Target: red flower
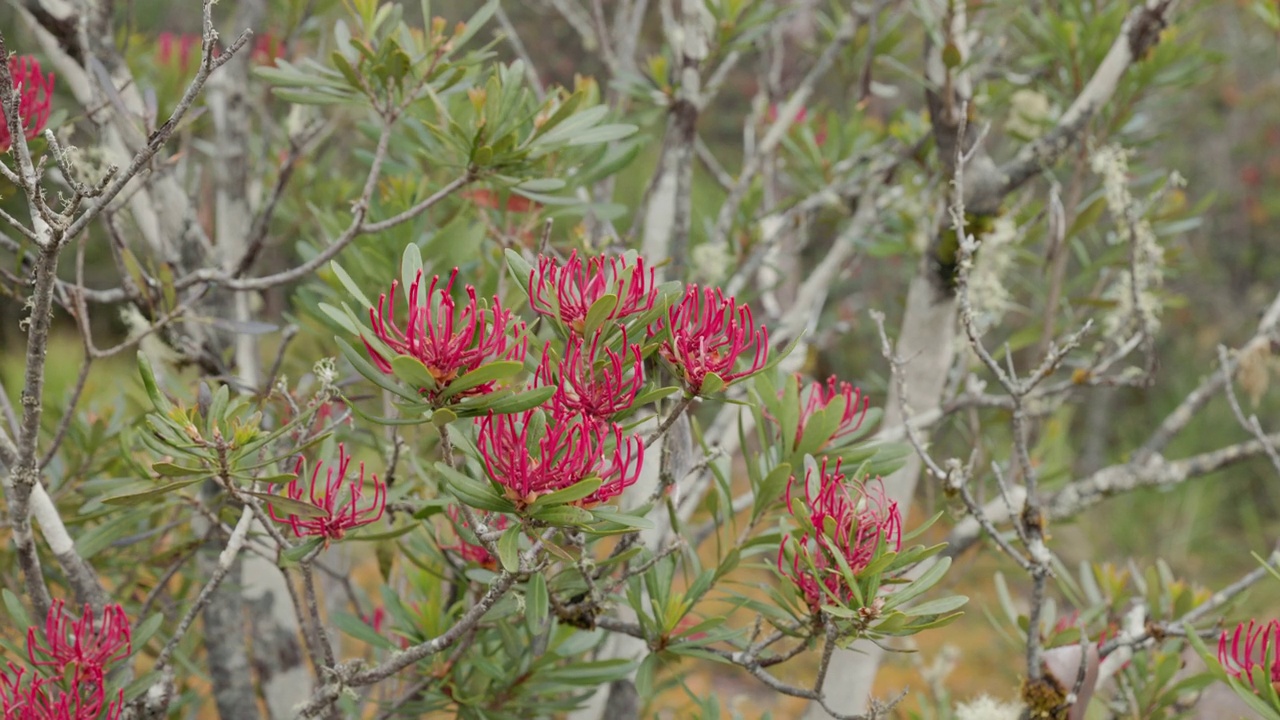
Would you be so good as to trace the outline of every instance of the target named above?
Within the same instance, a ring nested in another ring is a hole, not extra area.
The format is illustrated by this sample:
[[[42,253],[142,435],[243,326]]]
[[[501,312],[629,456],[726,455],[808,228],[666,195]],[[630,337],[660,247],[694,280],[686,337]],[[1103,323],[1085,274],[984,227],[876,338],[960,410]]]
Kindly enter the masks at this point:
[[[131,635],[129,619],[120,605],[104,606],[101,624],[97,624],[91,607],[87,605],[80,619],[74,623],[66,616],[63,600],[57,600],[51,606],[46,619],[43,634],[47,645],[40,645],[35,626],[28,629],[28,655],[32,665],[56,668],[60,672],[70,665],[76,665],[76,672],[101,671],[110,663],[128,656],[131,651]]]
[[[299,458],[294,469],[295,479],[286,486],[285,496],[294,501],[306,502],[318,509],[320,513],[301,516],[293,513],[277,514],[274,506],[269,501],[268,510],[273,520],[290,525],[296,537],[318,536],[326,538],[326,542],[341,539],[348,530],[374,522],[383,515],[386,499],[386,487],[374,475],[370,475],[374,490],[372,499],[367,506],[361,508],[360,503],[364,495],[365,474],[364,463],[360,464],[358,477],[346,479],[351,457],[346,454],[344,445],[340,444],[337,473],[331,466],[327,471],[322,487],[318,476],[324,464],[316,461],[311,474],[307,499],[303,499],[304,458]],[[347,490],[345,500],[343,494],[344,484]]]
[[[622,328],[622,354],[603,346],[603,330],[597,331],[589,346],[584,339],[575,335],[568,339],[565,356],[554,369],[550,361],[551,353],[545,352],[537,373],[538,380],[542,385],[557,387],[552,401],[571,410],[603,421],[631,407],[644,380],[640,344],[629,344],[626,329]]]
[[[460,555],[464,562],[471,563],[492,570],[497,570],[498,559],[489,553],[487,549],[481,545],[468,542],[459,535],[459,541],[457,545],[441,548],[454,551]],[[506,515],[497,514],[484,520],[490,531],[499,531],[507,529],[509,523]],[[457,525],[466,524],[460,517],[460,513],[457,506],[450,506],[448,513],[451,520]]]
[[[846,478],[840,471],[840,460],[836,461],[835,468],[828,473],[825,457],[822,464],[816,495],[811,489],[807,472],[804,484],[807,515],[813,529],[787,535],[780,546],[778,560],[779,570],[790,579],[804,595],[807,603],[814,610],[835,598],[846,603],[854,597],[840,570],[840,563],[833,558],[838,555],[855,575],[866,568],[883,545],[891,544],[895,552],[901,549],[902,520],[897,503],[888,499],[882,485],[872,488],[863,483],[846,483]],[[794,512],[792,491],[796,483],[793,475],[785,495],[788,509]],[[794,552],[789,569],[784,556],[788,547]],[[849,496],[852,487],[857,497]]]
[[[759,371],[767,363],[768,337],[765,326],[755,327],[750,308],[744,304],[739,306],[734,298],[725,298],[719,288],[701,290],[690,284],[681,302],[668,309],[665,318],[660,318],[649,333],[652,338],[665,328],[669,334],[659,348],[659,354],[676,368],[688,393],[699,393],[708,374],[714,372],[727,384]],[[751,366],[742,372],[732,372],[738,357],[753,351]]]
[[[1255,671],[1263,673],[1265,679],[1275,686],[1280,683],[1280,621],[1274,620],[1258,627],[1253,620],[1240,624],[1233,633],[1225,630],[1220,637],[1218,649],[1218,660],[1226,672],[1236,678],[1253,684]]]
[[[9,67],[15,92],[19,97],[19,113],[27,140],[33,139],[42,132],[49,118],[53,93],[54,73],[50,73],[46,76],[42,73],[40,64],[33,56],[14,56],[9,58]],[[0,151],[7,151],[11,146],[12,138],[6,116],[0,111],[0,118],[6,119],[0,127]]]
[[[477,445],[490,477],[506,489],[507,496],[519,505],[527,506],[543,495],[567,488],[591,477],[599,477],[605,482],[593,493],[574,504],[586,506],[603,502],[618,495],[639,478],[643,459],[643,441],[634,435],[624,438],[618,425],[606,425],[573,413],[562,406],[552,405],[548,412],[536,408],[522,413],[503,415],[491,414],[477,421],[480,427]],[[542,412],[544,421],[537,416]]]
[[[421,392],[433,401],[456,379],[488,362],[501,359],[524,360],[528,342],[523,334],[525,323],[513,319],[510,311],[504,310],[495,295],[492,308],[481,309],[474,286],[464,286],[470,302],[459,312],[451,293],[458,271],[456,267],[445,286],[437,289],[439,276],[434,276],[423,297],[421,290],[422,272],[418,273],[409,290],[407,326],[402,332],[394,318],[397,282],[393,281],[389,295],[381,295],[376,310],[369,311],[376,336],[395,353],[420,360],[437,384],[437,388],[420,388]],[[393,373],[391,364],[362,336],[372,361],[385,373]],[[498,383],[490,381],[459,393],[457,397],[491,393]]]
[[[528,292],[533,311],[551,317],[557,317],[576,333],[582,334],[588,312],[593,304],[608,294],[616,295],[619,301],[606,319],[615,320],[651,310],[657,298],[655,270],[646,268],[643,258],[637,257],[632,265],[620,257],[593,257],[582,261],[575,250],[563,266],[559,265],[554,257],[539,256],[538,267],[530,274]],[[555,298],[545,297],[548,287],[555,289]]]
[[[268,31],[256,37],[251,55],[251,59],[256,63],[266,65],[273,65],[275,60],[285,55],[286,47],[284,41],[272,32]]]
[[[50,608],[42,633],[35,627],[29,627],[27,637],[28,657],[33,667],[50,667],[51,677],[43,677],[11,662],[6,670],[0,670],[0,709],[5,720],[100,720],[105,701],[105,675],[109,665],[127,657],[131,651],[131,632],[128,618],[119,604],[104,607],[100,626],[96,621],[92,608],[88,606],[79,620],[73,622],[66,616],[64,602],[58,599]],[[122,714],[124,703],[122,689],[107,708],[107,720],[114,720]],[[43,634],[45,645],[40,644],[39,634]]]
[[[490,189],[469,189],[460,193],[460,197],[469,200],[477,207],[489,209],[503,209],[508,212],[517,213],[529,213],[538,211],[542,206],[538,203],[522,196],[513,193],[509,195],[504,203],[500,203],[498,195]]]
[[[165,66],[172,66],[176,63],[177,68],[182,74],[188,70],[193,49],[198,50],[201,45],[201,37],[193,34],[177,34],[169,32],[162,32],[157,39],[157,64]]]
[[[837,382],[836,376],[830,376],[825,385],[817,380],[811,384],[808,395],[801,409],[799,421],[793,447],[798,447],[803,436],[806,425],[816,412],[826,409],[838,396],[844,400],[844,408],[837,430],[819,446],[819,450],[828,446],[832,441],[855,432],[860,428],[869,407],[869,399],[863,396],[860,389],[856,389],[846,382]],[[801,382],[800,375],[796,375],[794,379],[798,386]]]

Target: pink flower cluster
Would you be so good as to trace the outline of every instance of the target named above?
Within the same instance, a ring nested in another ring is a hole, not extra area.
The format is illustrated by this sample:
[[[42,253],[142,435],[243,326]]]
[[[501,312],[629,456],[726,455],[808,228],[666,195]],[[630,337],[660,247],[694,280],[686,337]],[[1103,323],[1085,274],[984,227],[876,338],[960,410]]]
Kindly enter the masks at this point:
[[[1218,648],[1218,660],[1226,672],[1236,678],[1254,685],[1256,673],[1280,691],[1280,620],[1274,620],[1259,626],[1253,621],[1240,624],[1234,632],[1224,631],[1220,637]]]
[[[43,74],[39,62],[32,56],[14,56],[9,58],[9,67],[15,92],[19,97],[19,115],[26,139],[32,140],[43,131],[50,115],[53,93],[54,74],[50,72],[47,76]],[[6,151],[11,147],[12,137],[6,117],[0,109],[0,120],[5,120],[0,126],[0,151]]]
[[[531,273],[528,283],[528,292],[532,309],[539,314],[558,319],[579,335],[583,333],[588,313],[592,306],[606,295],[614,295],[618,300],[607,316],[607,320],[618,321],[651,310],[657,298],[655,271],[646,267],[643,258],[638,258],[631,264],[621,257],[596,257],[582,260],[574,250],[562,266],[554,257],[540,256],[537,268]]]
[[[484,364],[498,360],[524,360],[527,348],[524,323],[513,319],[511,312],[503,308],[495,295],[491,308],[481,308],[474,286],[466,285],[467,304],[460,309],[452,294],[452,289],[458,273],[456,267],[444,287],[439,287],[439,276],[434,277],[424,293],[422,289],[422,272],[418,273],[410,287],[407,300],[408,310],[405,329],[401,329],[395,319],[395,302],[397,283],[393,281],[390,292],[379,297],[377,308],[368,310],[376,337],[395,354],[418,359],[437,386],[419,389],[429,401],[436,402],[452,382]],[[384,373],[393,374],[391,360],[385,357],[366,339],[362,337],[372,361]],[[490,393],[498,386],[495,380],[475,386],[457,394],[457,398]]]
[[[99,624],[90,606],[86,606],[80,619],[74,621],[66,616],[64,602],[59,599],[50,609],[42,631],[32,626],[27,633],[28,659],[32,670],[9,661],[7,669],[0,668],[0,707],[4,720],[112,720],[120,717],[124,707],[123,690],[108,704],[106,698],[106,675],[111,665],[128,657],[132,650],[129,620],[120,605],[106,605]]]
[[[855,595],[841,572],[837,555],[856,576],[874,559],[882,547],[891,546],[894,552],[901,550],[902,520],[897,503],[888,499],[882,485],[874,486],[856,482],[847,482],[837,459],[834,469],[828,470],[828,462],[824,458],[815,490],[810,481],[811,472],[806,474],[804,484],[804,510],[812,529],[788,534],[779,548],[778,569],[792,581],[804,596],[809,607],[815,611],[824,604],[834,601],[849,602]],[[792,477],[785,496],[788,509],[794,512],[796,478]],[[791,550],[791,562],[787,562],[787,550]]]
[[[720,288],[699,289],[696,285],[690,285],[681,301],[669,308],[665,316],[657,321],[649,332],[650,338],[666,332],[658,352],[678,373],[686,391],[692,394],[701,392],[707,376],[713,372],[726,384],[760,371],[766,363],[768,350],[768,335],[765,326],[756,327],[749,306],[739,305],[734,297],[725,298]],[[734,372],[738,358],[748,354],[752,359],[749,368]]]
[[[366,506],[360,505],[364,497],[365,473],[364,464],[360,463],[358,476],[347,478],[351,458],[340,443],[338,468],[328,467],[322,483],[320,475],[325,463],[318,461],[314,464],[309,480],[306,479],[304,458],[299,457],[294,470],[295,479],[285,487],[283,497],[313,506],[317,513],[304,515],[282,511],[278,514],[275,506],[269,502],[268,511],[273,520],[289,525],[296,537],[322,537],[327,542],[342,539],[347,531],[376,521],[383,515],[386,501],[386,486],[374,475],[370,476],[374,494]]]

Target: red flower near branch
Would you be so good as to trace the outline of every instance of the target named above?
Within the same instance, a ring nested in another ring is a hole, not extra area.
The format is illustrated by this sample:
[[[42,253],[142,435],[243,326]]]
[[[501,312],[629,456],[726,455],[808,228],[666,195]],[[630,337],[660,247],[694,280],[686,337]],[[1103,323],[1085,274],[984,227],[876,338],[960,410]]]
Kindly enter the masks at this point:
[[[399,328],[394,316],[397,282],[393,281],[390,292],[379,297],[377,308],[369,311],[376,337],[394,353],[418,359],[437,384],[436,388],[420,388],[421,392],[433,401],[456,379],[488,362],[496,360],[524,360],[527,348],[524,323],[514,319],[511,312],[502,308],[496,295],[490,308],[481,308],[474,286],[466,285],[464,289],[470,301],[459,310],[451,289],[459,271],[455,268],[444,287],[438,287],[440,276],[434,276],[429,287],[422,293],[422,272],[418,273],[409,290],[406,329]],[[383,373],[393,373],[391,362],[362,337],[371,359]],[[495,390],[497,381],[489,381],[459,393],[457,397],[486,394]]]
[[[589,309],[605,295],[612,294],[618,298],[616,305],[606,319],[617,320],[651,310],[656,301],[657,291],[655,270],[646,268],[643,258],[637,257],[633,264],[620,257],[593,257],[582,260],[575,250],[562,266],[554,257],[540,256],[537,268],[530,274],[528,292],[533,311],[551,317],[557,317],[576,333],[582,334]],[[554,296],[548,295],[548,287],[554,292]]]
[[[43,628],[30,627],[27,634],[28,657],[32,666],[48,668],[51,677],[44,677],[12,662],[4,669],[0,669],[0,710],[5,720],[101,720],[106,699],[105,677],[110,665],[127,658],[131,651],[131,631],[128,618],[119,604],[105,606],[99,624],[91,607],[86,606],[81,619],[74,621],[66,616],[64,601],[58,600],[50,608]],[[106,720],[120,718],[124,705],[122,689],[106,709]]]
[[[1252,621],[1238,625],[1234,632],[1224,631],[1220,637],[1218,648],[1218,660],[1226,672],[1236,678],[1254,685],[1254,673],[1261,673],[1266,681],[1280,689],[1280,620],[1273,620],[1261,626]]]
[[[9,67],[15,92],[19,98],[19,115],[26,139],[32,140],[43,131],[50,115],[53,93],[54,73],[44,75],[37,60],[30,56],[14,56],[9,58]],[[7,151],[11,146],[12,140],[7,117],[0,108],[0,116],[6,120],[0,127],[0,151]]]
[[[553,402],[581,414],[605,421],[632,406],[644,379],[640,344],[629,344],[625,327],[621,332],[621,354],[609,348],[603,342],[604,331],[597,331],[590,343],[577,335],[569,337],[564,358],[554,367],[550,361],[550,352],[545,352],[537,373],[538,383],[557,388]]]
[[[801,408],[800,417],[794,442],[797,447],[802,439],[807,422],[819,411],[825,409],[838,397],[843,399],[845,404],[837,430],[819,446],[819,450],[825,447],[835,440],[855,432],[859,429],[869,408],[869,398],[863,396],[860,389],[854,388],[847,382],[837,382],[836,376],[831,376],[825,384],[815,380],[809,387],[809,393]],[[801,380],[797,374],[793,380],[800,386]]]
[[[863,483],[847,483],[837,459],[834,469],[829,471],[824,457],[815,493],[809,482],[811,471],[806,473],[804,484],[804,508],[799,511],[807,516],[813,529],[787,535],[779,549],[778,563],[780,571],[791,580],[804,595],[807,603],[814,610],[834,599],[847,603],[855,596],[840,571],[839,556],[855,575],[865,569],[882,547],[891,545],[895,552],[901,550],[902,520],[897,503],[888,499],[882,485],[871,487]],[[786,497],[788,509],[797,513],[793,491],[797,479],[793,476],[788,486]],[[792,561],[788,564],[785,557],[789,547],[793,552]]]
[[[492,570],[496,570],[498,565],[498,558],[494,557],[486,548],[479,544],[470,543],[459,535],[458,544],[451,546],[442,546],[442,549],[457,552],[464,562],[471,563]],[[508,528],[509,522],[506,515],[498,514],[484,520],[490,531],[500,531]],[[465,525],[465,521],[461,518],[458,506],[449,506],[448,515],[455,525]]]
[[[360,463],[358,476],[348,479],[347,473],[352,458],[346,453],[344,445],[340,444],[338,468],[329,467],[322,482],[319,475],[325,463],[316,461],[308,481],[304,481],[305,460],[299,457],[294,471],[295,479],[286,486],[284,497],[311,505],[318,510],[318,514],[301,516],[295,513],[277,513],[273,504],[268,501],[268,511],[272,519],[290,526],[296,537],[323,537],[327,541],[341,539],[347,531],[374,522],[383,516],[386,499],[386,486],[374,475],[370,476],[373,487],[373,495],[368,504],[360,506],[364,496],[365,474],[364,464]],[[303,483],[308,483],[309,489],[304,494]]]
[[[756,327],[749,306],[739,305],[734,297],[726,298],[719,288],[702,290],[690,284],[681,302],[671,307],[649,332],[651,338],[665,329],[669,332],[659,348],[660,355],[677,369],[687,391],[696,394],[700,392],[708,374],[715,373],[726,384],[759,371],[766,364],[768,349],[768,335],[765,326]],[[733,372],[739,356],[751,356],[751,365],[743,371]]]
[[[490,477],[506,489],[507,496],[519,505],[527,506],[543,495],[567,488],[591,477],[600,477],[604,482],[598,489],[575,504],[587,506],[606,501],[618,495],[639,478],[643,459],[643,442],[636,436],[623,436],[620,428],[577,415],[562,406],[552,405],[545,414],[545,423],[534,421],[539,409],[508,415],[489,415],[477,421],[480,426],[477,444]]]

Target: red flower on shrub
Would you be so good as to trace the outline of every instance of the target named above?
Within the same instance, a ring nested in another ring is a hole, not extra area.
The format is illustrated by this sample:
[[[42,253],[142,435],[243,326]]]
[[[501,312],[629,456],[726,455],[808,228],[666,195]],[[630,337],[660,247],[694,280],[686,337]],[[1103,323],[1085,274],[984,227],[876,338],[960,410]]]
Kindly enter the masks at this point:
[[[496,570],[498,563],[498,558],[494,557],[483,545],[470,543],[459,535],[458,544],[441,548],[457,552],[464,562],[474,564],[492,570]],[[508,528],[509,522],[506,515],[497,514],[484,520],[490,531],[500,531]],[[455,525],[464,525],[465,521],[461,518],[458,506],[449,506],[448,515]]]
[[[797,510],[795,493],[796,477],[792,477],[786,492],[788,510],[807,516],[812,528],[786,535],[779,550],[778,563],[780,571],[792,581],[805,597],[807,603],[813,610],[835,599],[847,602],[855,596],[840,571],[841,563],[834,558],[839,556],[855,575],[865,569],[882,547],[891,546],[894,552],[901,550],[902,520],[897,503],[887,499],[882,483],[873,487],[865,483],[849,482],[840,471],[840,460],[830,472],[824,457],[815,493],[809,482],[811,471],[805,475],[803,506]],[[787,549],[793,550],[791,563],[786,562]]]
[[[418,273],[409,290],[406,327],[402,330],[395,321],[395,302],[398,283],[393,281],[389,294],[380,295],[377,308],[368,310],[375,334],[392,352],[419,360],[437,384],[437,389],[419,388],[423,394],[433,401],[455,380],[486,363],[497,360],[524,360],[527,348],[524,323],[514,319],[511,312],[502,308],[496,295],[491,308],[481,308],[474,286],[464,286],[469,302],[460,309],[452,296],[452,287],[459,271],[455,268],[444,287],[438,287],[440,276],[434,276],[429,287],[422,293],[422,272]],[[372,361],[384,373],[393,374],[391,362],[362,337]],[[490,381],[458,393],[458,398],[492,392],[498,381]]]
[[[597,331],[590,343],[575,335],[568,339],[564,358],[554,368],[550,360],[550,353],[545,352],[537,374],[538,381],[543,385],[557,387],[553,401],[578,413],[601,420],[606,420],[632,406],[644,379],[640,344],[629,344],[625,327],[621,332],[621,354],[604,345],[602,331]]]
[[[106,699],[105,676],[111,664],[127,658],[131,651],[131,631],[128,619],[120,605],[106,605],[99,623],[91,607],[87,606],[79,620],[68,619],[63,601],[57,600],[50,609],[43,628],[30,627],[27,634],[28,659],[33,667],[48,668],[50,677],[44,677],[10,661],[6,669],[0,669],[0,709],[5,720],[101,720]],[[124,706],[122,689],[106,709],[106,719],[113,720],[120,717]]]
[[[1218,660],[1227,674],[1253,685],[1255,673],[1261,673],[1263,678],[1275,686],[1280,687],[1280,621],[1274,620],[1259,626],[1252,620],[1238,626],[1234,632],[1225,631],[1221,634],[1218,647]]]
[[[50,115],[53,92],[54,75],[51,71],[47,76],[43,74],[39,62],[32,56],[14,56],[9,58],[9,67],[15,92],[19,97],[19,115],[26,139],[32,140],[43,131]],[[7,118],[0,108],[0,118],[6,119],[0,127],[0,151],[6,151],[11,147],[12,139]]]
[[[477,421],[480,426],[477,444],[490,477],[506,489],[507,497],[522,506],[531,504],[540,496],[567,488],[591,477],[600,477],[604,482],[598,489],[575,504],[587,506],[603,502],[616,496],[638,479],[643,462],[643,442],[636,436],[623,437],[620,427],[600,423],[576,414],[564,407],[554,404],[544,411],[536,408],[522,413],[499,415],[491,414]]]
[[[649,332],[651,338],[665,329],[669,333],[659,347],[659,354],[677,369],[687,391],[694,394],[699,393],[708,374],[714,372],[726,384],[759,371],[767,363],[768,337],[765,326],[755,326],[750,308],[746,304],[739,305],[734,297],[726,298],[719,288],[702,290],[690,284],[681,302],[668,309],[666,317],[658,320]],[[746,370],[733,372],[739,356],[751,356],[751,364]]]
[[[179,72],[184,73],[188,70],[193,50],[199,51],[201,44],[201,37],[193,34],[177,34],[169,32],[164,32],[159,34],[157,38],[156,55],[157,64],[171,67],[176,66]]]
[[[838,397],[844,399],[845,405],[836,431],[819,446],[820,450],[835,440],[855,432],[859,429],[869,408],[869,398],[863,396],[860,389],[854,388],[847,382],[837,382],[836,376],[831,376],[825,384],[819,381],[813,382],[800,410],[799,422],[794,440],[796,448],[802,439],[806,426],[815,413],[825,409]],[[793,377],[797,385],[801,384],[800,375]]]
[[[268,501],[268,510],[272,520],[290,525],[296,537],[323,537],[327,541],[341,539],[348,530],[372,523],[381,517],[385,509],[386,487],[374,474],[370,476],[374,494],[367,505],[360,505],[364,497],[365,473],[364,463],[360,463],[358,476],[347,479],[347,473],[352,458],[345,452],[345,446],[340,444],[338,468],[329,467],[322,481],[320,475],[325,463],[319,461],[314,464],[309,480],[304,479],[305,459],[299,458],[294,468],[295,479],[285,487],[284,497],[313,506],[319,512],[302,515],[284,512],[278,515],[273,504]]]
[[[637,257],[633,264],[620,257],[593,257],[582,260],[575,250],[562,266],[554,257],[540,256],[537,268],[530,274],[528,292],[533,311],[551,317],[557,317],[579,335],[583,332],[588,312],[592,305],[609,293],[618,297],[616,305],[606,318],[616,320],[650,310],[656,301],[657,291],[655,270],[646,268],[643,258]]]

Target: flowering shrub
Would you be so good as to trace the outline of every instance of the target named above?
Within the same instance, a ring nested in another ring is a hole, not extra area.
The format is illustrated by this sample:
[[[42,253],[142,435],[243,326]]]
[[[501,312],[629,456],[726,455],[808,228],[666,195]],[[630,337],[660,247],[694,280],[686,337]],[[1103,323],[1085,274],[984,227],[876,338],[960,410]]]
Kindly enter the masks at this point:
[[[1063,646],[1045,640],[1055,593],[1139,610],[1103,642],[1078,644],[1082,679],[1124,672],[1125,712],[1158,719],[1180,701],[1174,636],[1193,643],[1217,607],[1159,567],[1139,593],[1104,573],[1073,586],[1054,554],[1048,527],[1124,485],[1168,485],[1265,451],[1268,437],[1254,418],[1248,443],[1184,462],[1157,436],[1117,467],[1075,479],[1059,442],[1079,387],[1149,385],[1163,306],[1164,243],[1188,218],[1159,211],[1178,183],[1140,190],[1129,185],[1156,182],[1122,143],[1158,146],[1158,124],[1142,103],[1142,85],[1194,76],[1162,53],[1172,2],[1049,4],[1007,38],[984,35],[1021,4],[926,1],[901,19],[896,4],[744,2],[677,3],[550,3],[601,61],[536,68],[560,32],[520,41],[528,3],[483,2],[461,23],[381,0],[272,6],[273,32],[218,34],[212,0],[203,0],[198,34],[158,34],[144,11],[125,30],[89,8],[23,14],[79,104],[47,142],[5,158],[0,301],[11,307],[21,386],[0,392],[0,557],[6,667],[0,669],[4,720],[202,716],[237,718],[646,716],[687,685],[679,674],[716,664],[837,718],[883,718],[888,709],[864,696],[885,639],[932,631],[956,619],[968,598],[938,591],[953,557],[986,538],[1027,576],[1030,603],[1008,602],[1028,714],[1079,720],[1095,687],[1062,675]],[[1261,707],[1274,707],[1273,633],[1249,628],[1222,645],[1221,675]],[[52,78],[30,57],[11,58],[13,129],[31,138],[50,122]],[[1047,111],[1035,141],[998,135],[1010,77],[1036,78]],[[1214,377],[1262,388],[1277,316],[1267,312],[1255,338]],[[949,543],[912,544],[909,503],[937,496]],[[873,314],[882,352],[861,354],[867,307],[903,308],[901,329]],[[103,360],[135,352],[141,387],[101,380]],[[261,20],[250,3],[218,6],[217,27]],[[1000,305],[1027,309],[987,319],[978,285],[1003,288]],[[1043,247],[1045,283],[1008,282]],[[970,39],[998,48],[1009,72],[991,72]],[[911,85],[899,45],[926,54]],[[912,272],[905,299],[870,296]],[[929,455],[948,447],[976,448],[969,461]],[[695,698],[706,718],[724,714],[711,696]],[[102,342],[118,313],[129,334]],[[1065,327],[1102,306],[1097,326]],[[965,443],[930,441],[961,425]],[[89,608],[75,620],[55,596]],[[821,78],[854,70],[830,91]],[[1208,384],[1185,407],[1206,407]]]

